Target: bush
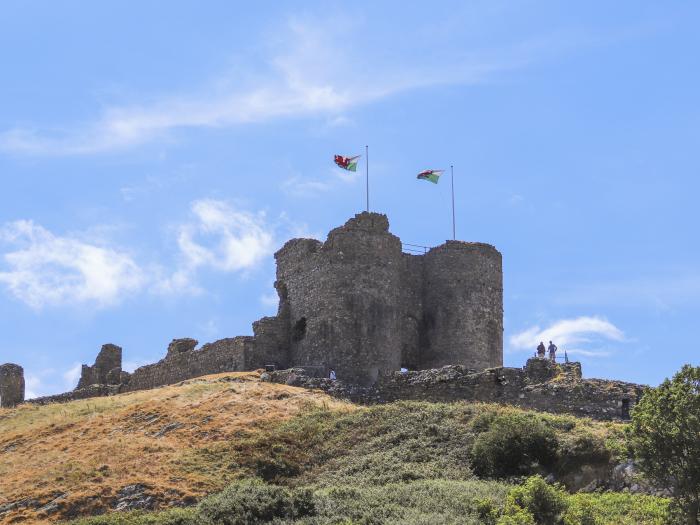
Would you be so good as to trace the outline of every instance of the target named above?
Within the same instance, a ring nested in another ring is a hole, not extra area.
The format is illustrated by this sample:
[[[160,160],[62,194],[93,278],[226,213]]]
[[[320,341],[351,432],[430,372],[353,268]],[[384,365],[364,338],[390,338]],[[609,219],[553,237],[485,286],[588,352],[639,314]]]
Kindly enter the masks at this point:
[[[531,513],[524,509],[518,509],[508,514],[503,516],[497,521],[496,525],[537,525]]]
[[[567,508],[566,493],[557,486],[550,485],[540,476],[529,477],[522,485],[512,488],[507,497],[504,515],[516,515],[523,509],[529,512],[539,525],[555,525],[560,523],[562,514]]]
[[[683,520],[672,516],[669,509],[670,500],[666,498],[626,493],[607,492],[600,494],[594,493],[588,494],[578,493],[568,497],[569,505],[564,517],[564,525],[636,525],[640,524],[653,525],[662,525],[683,523]]]
[[[198,525],[202,522],[197,518],[196,509],[192,508],[186,509],[174,509],[158,512],[146,512],[142,511],[120,512],[87,518],[78,519],[70,522],[73,525]]]
[[[269,522],[275,519],[292,519],[311,515],[314,511],[313,497],[309,491],[292,491],[283,487],[273,485],[269,485],[259,481],[243,481],[231,485],[222,492],[207,498],[200,503],[198,510],[200,517],[209,522],[216,525],[243,525]]]
[[[558,439],[555,430],[540,418],[531,414],[514,412],[499,414],[486,414],[477,418],[474,424],[475,430],[483,430],[475,440],[471,453],[472,464],[476,473],[483,477],[494,477],[498,478],[519,475],[526,475],[539,472],[541,467],[550,468],[557,462]]]

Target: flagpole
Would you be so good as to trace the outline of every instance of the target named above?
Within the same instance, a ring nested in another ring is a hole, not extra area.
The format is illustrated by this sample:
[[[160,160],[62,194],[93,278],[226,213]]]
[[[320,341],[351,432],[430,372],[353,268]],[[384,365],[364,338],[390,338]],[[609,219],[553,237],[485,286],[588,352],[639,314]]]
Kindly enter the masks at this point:
[[[451,176],[452,210],[452,224],[453,236],[453,240],[456,240],[455,217],[455,212],[454,189],[454,180],[453,165],[450,166],[451,170]]]
[[[368,170],[369,172],[368,163],[368,147],[366,144],[366,156],[365,154],[366,160],[366,211],[369,212],[369,185]]]

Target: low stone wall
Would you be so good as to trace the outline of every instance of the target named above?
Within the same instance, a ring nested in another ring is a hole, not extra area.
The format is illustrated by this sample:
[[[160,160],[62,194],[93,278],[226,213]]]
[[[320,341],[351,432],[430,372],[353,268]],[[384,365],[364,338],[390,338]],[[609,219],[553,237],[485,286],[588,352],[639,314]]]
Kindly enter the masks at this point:
[[[333,396],[361,403],[382,403],[400,400],[419,400],[448,402],[467,401],[502,403],[535,410],[584,416],[602,420],[629,420],[629,412],[643,392],[644,386],[626,382],[581,378],[581,368],[579,363],[557,365],[543,359],[530,359],[524,368],[494,368],[479,372],[460,366],[448,366],[436,369],[404,373],[396,372],[382,376],[374,386],[363,388],[341,381],[309,377],[302,368],[266,373],[262,376],[263,380],[323,390]]]
[[[246,356],[249,352],[252,345],[252,337],[240,336],[242,337],[229,338],[206,344],[199,350],[191,350],[198,343],[193,340],[187,340],[187,344],[178,344],[181,340],[174,340],[166,357],[157,363],[141,367],[135,370],[130,376],[127,383],[122,385],[120,391],[124,392],[156,388],[160,386],[177,383],[184,380],[216,373],[246,370]]]
[[[52,403],[63,403],[71,401],[96,397],[101,397],[118,394],[120,391],[120,385],[101,385],[95,384],[60,394],[42,397],[27,400],[26,403],[40,405],[44,405]]]

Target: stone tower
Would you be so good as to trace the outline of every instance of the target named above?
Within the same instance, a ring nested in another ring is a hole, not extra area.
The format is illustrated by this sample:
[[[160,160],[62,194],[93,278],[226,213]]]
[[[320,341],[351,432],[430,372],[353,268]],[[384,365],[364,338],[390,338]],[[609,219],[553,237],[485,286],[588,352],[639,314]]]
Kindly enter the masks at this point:
[[[476,369],[483,369],[502,365],[503,332],[502,309],[503,300],[501,255],[492,245],[455,241],[448,242],[430,250],[424,257],[423,282],[423,338],[421,348],[421,368],[434,368],[450,364],[464,364]]]
[[[459,364],[478,369],[502,365],[502,273],[500,253],[490,245],[449,241],[421,256],[403,254],[401,240],[389,232],[389,224],[386,215],[365,212],[357,215],[343,226],[332,230],[324,243],[309,239],[292,239],[275,254],[277,262],[277,289],[281,300],[277,320],[280,330],[278,355],[285,366],[301,366],[318,375],[324,375],[333,367],[340,378],[362,383],[371,383],[383,372],[397,370],[402,366],[417,369]]]
[[[21,366],[9,363],[0,366],[0,407],[7,408],[13,407],[23,402],[25,397],[25,384],[23,370]]]

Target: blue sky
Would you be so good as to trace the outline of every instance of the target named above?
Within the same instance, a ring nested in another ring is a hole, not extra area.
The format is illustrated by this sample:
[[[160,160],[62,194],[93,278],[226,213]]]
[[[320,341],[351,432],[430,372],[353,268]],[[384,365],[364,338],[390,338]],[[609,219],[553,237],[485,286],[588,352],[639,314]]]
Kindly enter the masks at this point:
[[[458,238],[493,243],[504,256],[505,364],[521,367],[539,338],[552,338],[584,364],[584,375],[656,384],[687,362],[699,365],[696,329],[700,315],[699,179],[700,123],[700,5],[694,2],[435,2],[430,8],[398,2],[235,3],[231,2],[99,2],[10,0],[0,5],[0,196],[0,360],[24,365],[30,396],[72,389],[80,363],[92,363],[101,343],[121,344],[127,368],[160,359],[172,337],[195,337],[201,342],[250,333],[253,320],[275,312],[273,252],[291,236],[322,236],[364,207],[363,176],[341,172],[332,165],[332,154],[359,154],[370,145],[371,209],[389,214],[392,231],[406,242],[433,246],[450,237],[449,185],[415,181],[420,169],[455,167]]]

